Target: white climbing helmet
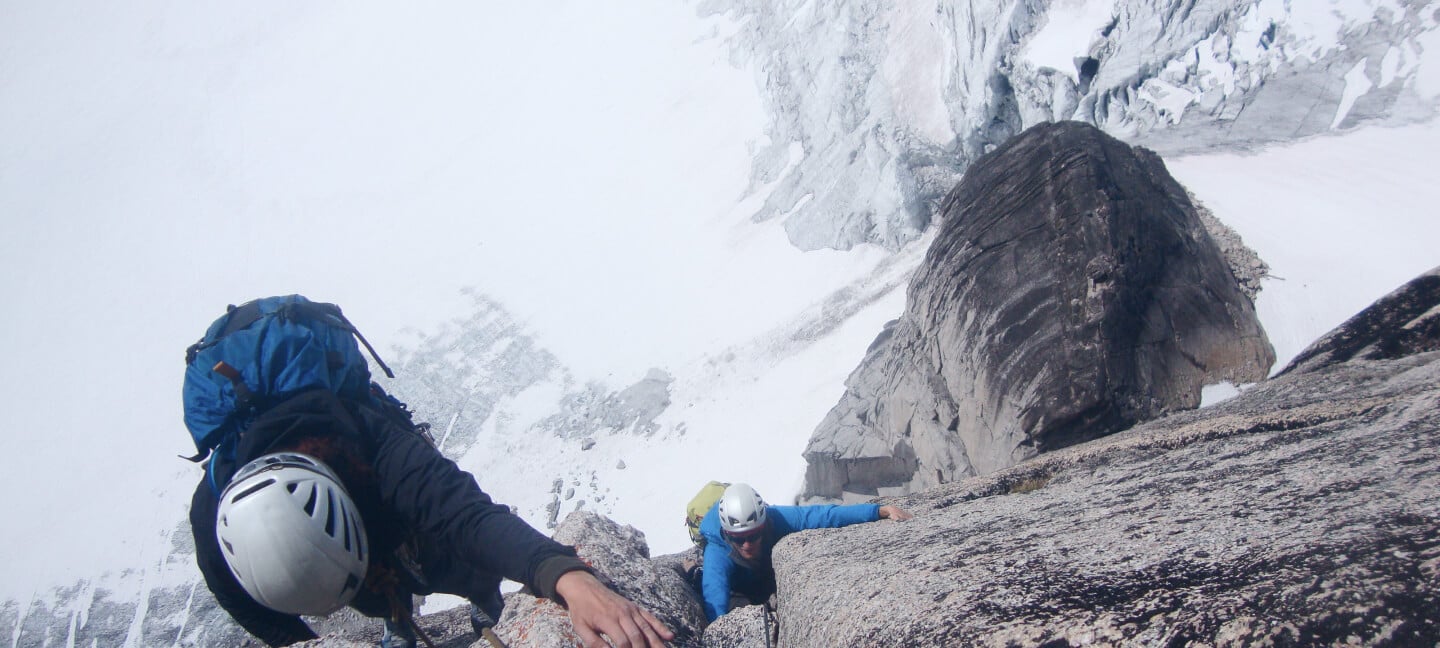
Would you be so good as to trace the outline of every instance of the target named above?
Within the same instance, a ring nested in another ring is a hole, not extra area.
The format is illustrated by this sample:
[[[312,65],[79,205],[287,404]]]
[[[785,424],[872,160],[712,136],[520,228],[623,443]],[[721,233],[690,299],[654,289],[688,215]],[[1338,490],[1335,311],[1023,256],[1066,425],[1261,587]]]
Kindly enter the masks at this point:
[[[735,483],[726,488],[719,502],[718,512],[723,530],[729,534],[746,534],[764,527],[767,520],[767,505],[755,490],[747,484]]]
[[[247,593],[262,606],[287,614],[325,616],[345,606],[354,598],[366,576],[369,547],[360,513],[334,473],[320,461],[303,454],[284,452],[261,456],[242,467],[222,493],[215,530],[227,565]]]

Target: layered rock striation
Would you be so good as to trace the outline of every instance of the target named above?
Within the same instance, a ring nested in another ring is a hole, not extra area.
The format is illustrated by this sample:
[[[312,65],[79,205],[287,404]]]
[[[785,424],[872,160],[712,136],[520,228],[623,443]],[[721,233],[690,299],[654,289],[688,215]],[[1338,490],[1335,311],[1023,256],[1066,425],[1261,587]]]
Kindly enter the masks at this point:
[[[816,429],[806,449],[805,497],[834,499],[903,493],[1005,468],[1036,454],[1111,433],[1169,412],[1197,407],[1202,386],[1223,381],[1243,383],[1264,379],[1275,357],[1252,307],[1186,195],[1154,153],[1129,146],[1083,123],[1066,122],[1036,126],[979,161],[945,202],[940,231],[909,286],[905,313],[885,328],[847,381],[847,392]]]
[[[890,500],[916,512],[915,521],[793,534],[775,551],[781,646],[933,646],[1308,645],[1419,646],[1440,643],[1440,419],[1440,276],[1438,268],[1382,300],[1312,346],[1284,373],[1217,405],[1164,418],[1112,436],[1045,455],[1006,470]]]

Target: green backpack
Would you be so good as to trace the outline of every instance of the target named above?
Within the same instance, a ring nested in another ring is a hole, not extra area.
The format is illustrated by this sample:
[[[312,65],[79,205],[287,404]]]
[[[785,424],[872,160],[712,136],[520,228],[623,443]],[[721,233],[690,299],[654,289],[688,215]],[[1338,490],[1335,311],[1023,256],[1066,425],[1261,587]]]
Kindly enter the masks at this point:
[[[703,519],[709,511],[722,496],[729,483],[716,481],[710,481],[691,499],[687,507],[687,514],[685,524],[692,540],[695,545],[703,549],[705,545],[705,539],[701,533],[700,526]]]

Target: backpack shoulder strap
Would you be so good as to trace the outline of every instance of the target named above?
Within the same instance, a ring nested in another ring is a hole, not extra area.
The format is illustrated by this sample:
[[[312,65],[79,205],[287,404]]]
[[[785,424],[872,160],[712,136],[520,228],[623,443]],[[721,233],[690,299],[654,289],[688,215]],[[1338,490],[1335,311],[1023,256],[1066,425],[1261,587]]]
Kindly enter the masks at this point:
[[[433,447],[439,447],[430,431],[431,425],[427,422],[415,421],[413,412],[406,403],[389,394],[377,384],[372,381],[366,398],[360,399],[341,396],[340,400],[353,415],[361,432],[368,435],[378,443],[381,436],[391,433],[397,430],[417,435]]]

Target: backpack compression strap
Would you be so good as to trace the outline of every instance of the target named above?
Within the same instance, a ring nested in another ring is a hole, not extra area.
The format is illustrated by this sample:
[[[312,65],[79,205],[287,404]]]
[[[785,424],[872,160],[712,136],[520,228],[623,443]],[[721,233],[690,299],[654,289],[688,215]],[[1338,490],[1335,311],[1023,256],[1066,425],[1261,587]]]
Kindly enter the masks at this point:
[[[394,374],[378,355],[366,338],[359,331],[343,314],[340,308],[333,304],[304,301],[287,303],[273,313],[281,318],[291,318],[293,314],[326,321],[331,325],[351,333],[365,348],[387,377],[394,379]],[[263,317],[257,300],[238,306],[228,305],[226,324],[213,340],[196,342],[186,350],[186,365],[192,364],[200,351],[216,344],[230,334],[248,327]],[[224,372],[218,365],[214,370],[236,382],[236,377]]]

